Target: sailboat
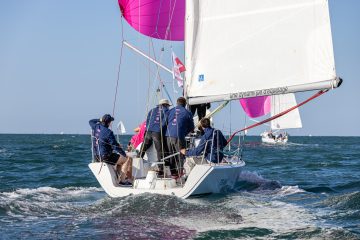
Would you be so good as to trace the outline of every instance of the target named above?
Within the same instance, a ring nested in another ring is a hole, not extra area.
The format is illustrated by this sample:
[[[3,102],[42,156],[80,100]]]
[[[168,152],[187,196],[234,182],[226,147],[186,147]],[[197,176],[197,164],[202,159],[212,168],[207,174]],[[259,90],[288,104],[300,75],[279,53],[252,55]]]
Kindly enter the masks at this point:
[[[264,132],[260,135],[263,143],[273,144],[277,144],[279,143],[284,144],[288,142],[288,138],[289,136],[287,132],[283,132],[281,130],[298,128],[302,128],[302,123],[299,111],[299,109],[294,109],[294,110],[285,115],[275,119],[271,121],[270,130]],[[291,107],[296,106],[296,99],[294,93],[289,93],[291,94],[277,95],[271,96],[271,116],[274,116],[282,112]]]
[[[221,114],[221,109],[231,101],[246,98],[280,95],[305,91],[320,90],[316,97],[341,85],[342,80],[336,76],[328,4],[328,0],[309,0],[297,1],[281,0],[273,1],[251,0],[200,0],[196,1],[184,0],[141,0],[137,1],[119,0],[119,5],[123,16],[131,27],[146,36],[171,41],[184,41],[185,64],[184,95],[189,105],[205,103],[222,102],[211,114]],[[218,193],[233,187],[246,163],[241,158],[216,164],[204,161],[194,167],[186,180],[178,182],[167,177],[159,178],[149,165],[158,164],[149,153],[146,161],[134,156],[135,181],[132,187],[122,187],[118,184],[115,169],[106,163],[93,161],[89,166],[94,175],[107,194],[112,197],[119,197],[131,194],[151,193],[173,195],[183,198],[201,194]],[[172,70],[124,40],[123,45],[144,57],[158,67],[172,74]],[[247,129],[243,129],[234,133],[230,140],[241,131]],[[285,114],[289,109],[280,114]]]

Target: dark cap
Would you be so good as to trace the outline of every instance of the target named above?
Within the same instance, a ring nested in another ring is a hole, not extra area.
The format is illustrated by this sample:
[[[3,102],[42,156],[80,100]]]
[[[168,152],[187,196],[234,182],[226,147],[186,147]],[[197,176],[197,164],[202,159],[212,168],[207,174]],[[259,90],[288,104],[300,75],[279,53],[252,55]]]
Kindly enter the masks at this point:
[[[114,119],[110,114],[106,114],[99,120],[103,123],[108,124],[113,121],[114,121]]]
[[[186,103],[186,99],[183,97],[179,97],[177,100],[177,105],[181,105],[181,106],[185,107],[187,102]]]

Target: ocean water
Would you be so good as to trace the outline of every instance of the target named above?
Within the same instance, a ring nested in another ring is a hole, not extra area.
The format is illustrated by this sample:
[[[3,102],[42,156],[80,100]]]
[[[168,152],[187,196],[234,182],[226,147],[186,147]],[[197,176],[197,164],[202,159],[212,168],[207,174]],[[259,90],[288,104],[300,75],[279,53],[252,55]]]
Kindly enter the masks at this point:
[[[360,239],[360,137],[290,137],[290,143],[283,146],[273,146],[261,144],[259,137],[247,137],[244,146],[244,159],[247,163],[234,190],[230,192],[183,200],[176,197],[146,194],[121,198],[110,198],[103,191],[87,166],[90,161],[90,137],[85,135],[9,135],[1,134],[0,139],[0,239]],[[128,141],[129,137],[123,136],[123,144]]]

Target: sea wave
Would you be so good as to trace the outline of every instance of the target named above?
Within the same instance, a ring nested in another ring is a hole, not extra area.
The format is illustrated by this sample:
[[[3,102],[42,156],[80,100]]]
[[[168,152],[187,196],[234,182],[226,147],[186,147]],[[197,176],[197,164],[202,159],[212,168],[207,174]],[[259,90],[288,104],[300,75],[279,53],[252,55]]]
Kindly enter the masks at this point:
[[[8,149],[4,148],[0,148],[0,159],[3,158],[9,158],[15,154],[13,153],[8,151]]]
[[[43,217],[63,215],[73,215],[73,211],[77,210],[77,205],[85,205],[97,198],[93,194],[98,193],[102,193],[98,198],[103,196],[103,192],[101,188],[89,187],[90,188],[78,187],[71,187],[60,189],[49,187],[42,187],[34,189],[18,189],[12,192],[0,192],[0,211],[9,216],[12,216],[17,218],[28,217]]]
[[[326,199],[323,203],[328,206],[338,208],[336,209],[351,210],[360,210],[360,193],[359,191],[355,191],[357,192],[348,193],[336,196],[333,196]]]
[[[269,180],[262,177],[262,176],[255,172],[246,171],[242,171],[239,175],[238,181],[239,181],[236,186],[236,188],[240,191],[246,190],[247,191],[262,191],[279,189],[282,187],[279,181],[273,180]]]

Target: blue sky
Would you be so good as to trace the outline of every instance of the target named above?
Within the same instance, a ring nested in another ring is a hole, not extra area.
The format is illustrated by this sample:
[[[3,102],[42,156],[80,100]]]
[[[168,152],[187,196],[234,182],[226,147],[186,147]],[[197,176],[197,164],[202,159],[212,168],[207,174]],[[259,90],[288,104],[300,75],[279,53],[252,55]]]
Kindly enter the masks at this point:
[[[50,0],[0,0],[0,133],[89,133],[88,120],[112,112],[121,46],[121,33],[120,14],[116,0],[95,0],[91,1],[79,0],[64,0],[60,1]],[[360,0],[329,0],[337,74],[346,81],[339,89],[332,91],[300,108],[304,128],[290,131],[293,135],[315,135],[360,136],[359,118],[360,86],[359,76],[360,62]],[[115,114],[116,122],[121,119],[130,132],[145,116],[148,101],[153,106],[155,102],[148,100],[148,82],[155,82],[154,76],[150,78],[143,60],[127,49],[124,49],[118,96]],[[244,127],[245,118],[237,101],[215,118],[217,127],[228,129],[230,122],[232,130]],[[127,40],[146,52],[149,42],[124,23],[124,35]],[[170,65],[170,46],[182,58],[183,44],[167,42],[162,60],[165,65]],[[170,75],[160,72],[171,95],[175,95]],[[298,100],[304,99],[312,93],[297,94]],[[259,134],[265,127],[261,127],[250,132],[250,134]],[[155,40],[155,47],[159,48],[164,44]]]

